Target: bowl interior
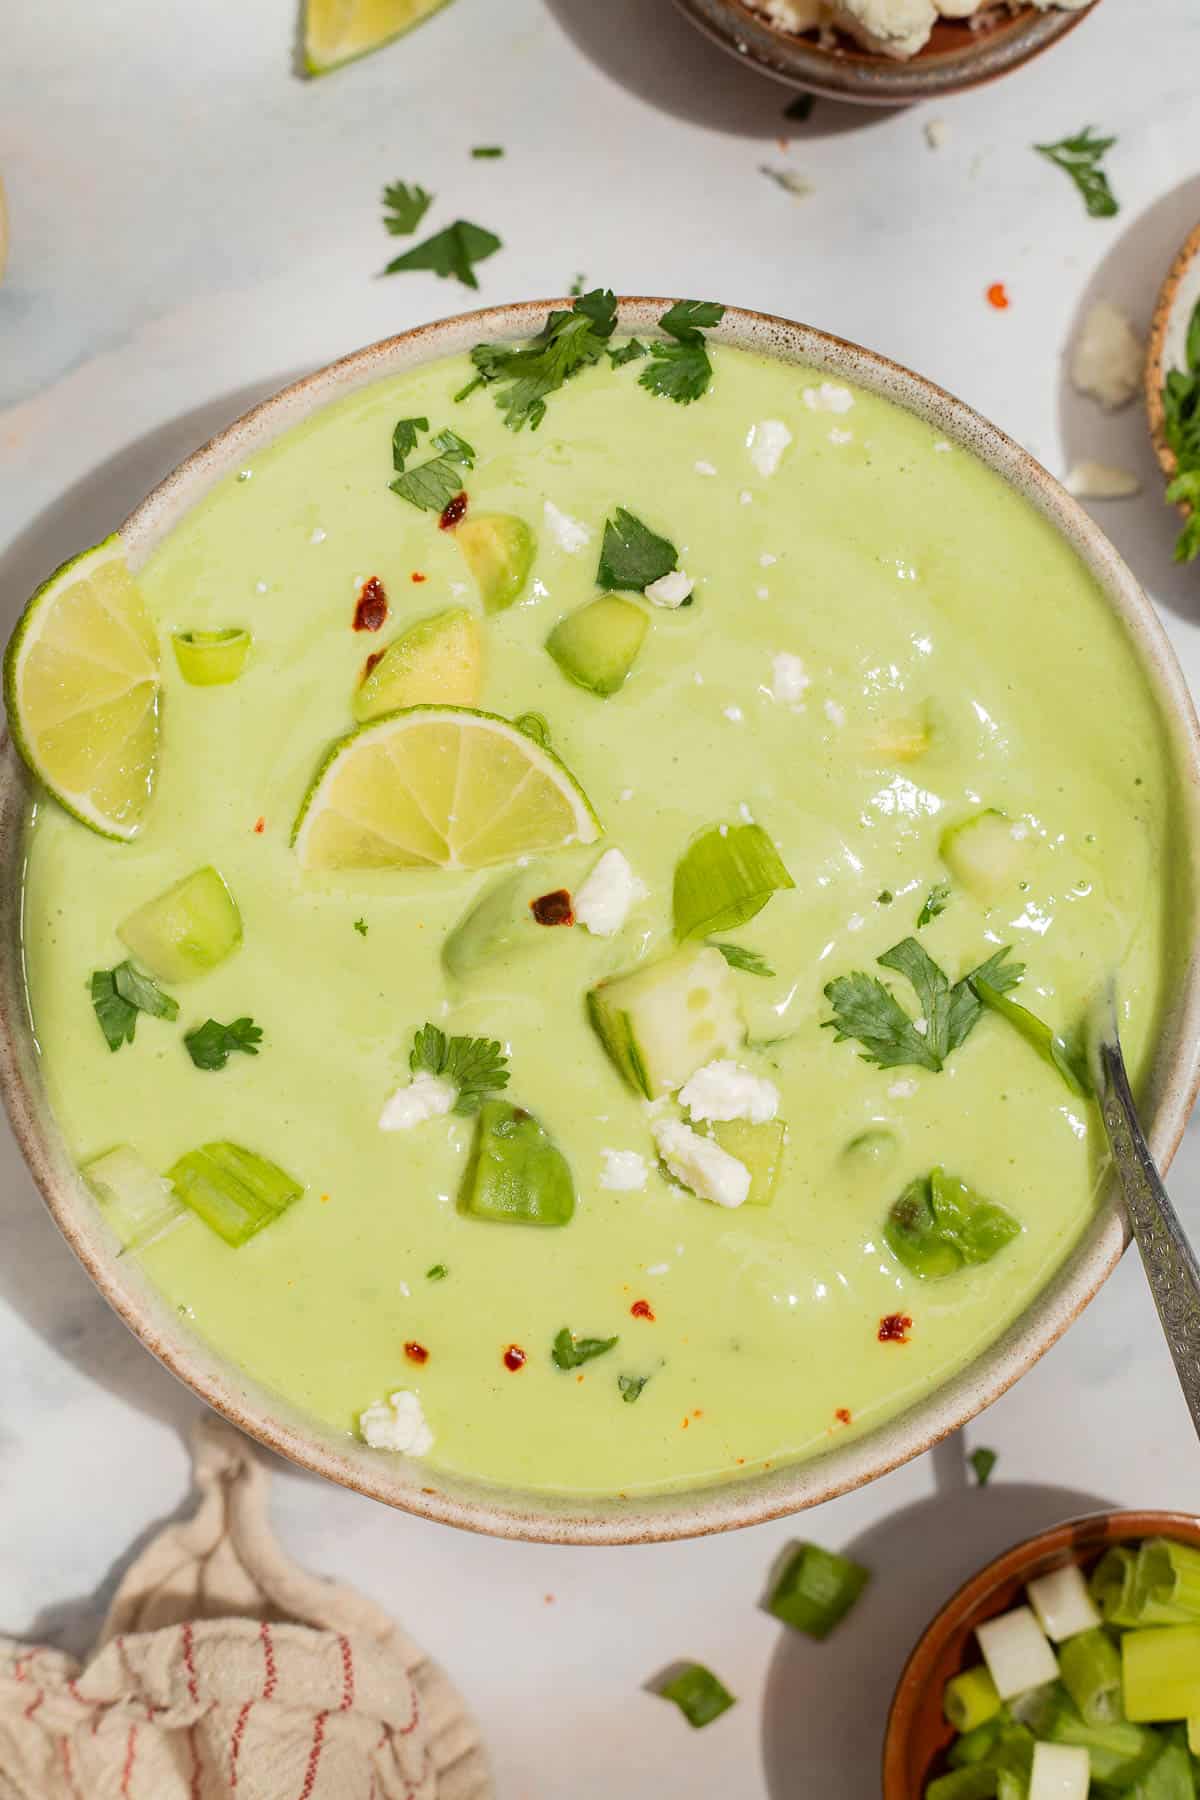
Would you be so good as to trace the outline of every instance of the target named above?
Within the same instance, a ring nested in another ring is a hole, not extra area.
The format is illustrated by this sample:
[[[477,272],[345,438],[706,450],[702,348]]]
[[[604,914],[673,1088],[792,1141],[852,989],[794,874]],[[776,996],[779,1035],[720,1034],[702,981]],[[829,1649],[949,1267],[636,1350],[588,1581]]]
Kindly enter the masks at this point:
[[[1069,1521],[1015,1547],[981,1571],[956,1594],[929,1627],[912,1654],[899,1683],[888,1724],[884,1757],[884,1800],[912,1800],[941,1769],[941,1758],[955,1736],[942,1714],[942,1696],[946,1681],[980,1660],[973,1634],[977,1626],[1019,1604],[1028,1581],[1073,1563],[1088,1572],[1112,1545],[1160,1535],[1200,1546],[1200,1518],[1185,1514],[1157,1512],[1120,1512]]]
[[[400,1459],[380,1458],[348,1435],[316,1424],[217,1354],[152,1286],[132,1257],[120,1258],[85,1189],[45,1096],[23,988],[20,920],[23,837],[32,792],[22,765],[9,744],[0,765],[0,1084],[18,1140],[52,1214],[104,1295],[145,1344],[204,1399],[257,1439],[309,1469],[390,1504],[462,1527],[531,1540],[592,1543],[664,1540],[738,1527],[795,1512],[852,1489],[922,1452],[1000,1396],[1067,1328],[1115,1267],[1127,1238],[1111,1192],[1054,1278],[1006,1332],[958,1375],[871,1433],[847,1440],[818,1458],[699,1488],[599,1498],[496,1488]],[[786,362],[805,364],[883,395],[929,422],[939,433],[982,459],[1040,511],[1083,560],[1126,629],[1129,648],[1158,698],[1175,751],[1182,811],[1194,857],[1200,837],[1196,795],[1200,782],[1200,733],[1183,678],[1161,627],[1129,571],[1088,516],[1025,452],[962,403],[882,357],[803,325],[730,307],[713,337]],[[288,388],[232,425],[170,475],[126,521],[121,532],[134,570],[215,483],[328,402],[385,376],[467,349],[482,339],[510,342],[533,334],[557,300],[525,303],[452,318],[368,347]],[[1162,1024],[1158,1053],[1142,1098],[1152,1151],[1165,1168],[1180,1138],[1200,1079],[1200,972],[1192,954]],[[620,301],[620,329],[646,336],[671,301],[657,298]]]

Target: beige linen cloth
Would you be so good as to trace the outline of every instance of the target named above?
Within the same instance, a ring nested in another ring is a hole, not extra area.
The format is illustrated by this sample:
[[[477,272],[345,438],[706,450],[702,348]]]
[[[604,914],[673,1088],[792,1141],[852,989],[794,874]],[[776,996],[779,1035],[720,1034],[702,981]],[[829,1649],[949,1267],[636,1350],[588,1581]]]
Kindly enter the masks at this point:
[[[267,1521],[267,1475],[245,1437],[210,1416],[198,1425],[193,1446],[199,1505],[189,1521],[164,1528],[125,1574],[94,1653],[82,1666],[63,1653],[0,1638],[0,1800],[383,1800],[491,1800],[493,1787],[477,1728],[444,1673],[375,1605],[352,1589],[315,1577],[292,1564],[276,1544]]]

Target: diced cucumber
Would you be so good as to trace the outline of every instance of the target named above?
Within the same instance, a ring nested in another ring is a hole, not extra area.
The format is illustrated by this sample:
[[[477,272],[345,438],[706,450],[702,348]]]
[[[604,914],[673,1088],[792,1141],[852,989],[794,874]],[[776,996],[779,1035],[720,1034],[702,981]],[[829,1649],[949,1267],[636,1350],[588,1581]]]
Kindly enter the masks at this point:
[[[126,1250],[135,1251],[145,1248],[185,1215],[186,1209],[175,1193],[171,1182],[153,1171],[132,1148],[123,1144],[86,1162],[81,1170],[98,1203],[100,1210]]]
[[[591,1021],[614,1063],[633,1089],[651,1099],[678,1089],[703,1064],[737,1049],[745,1035],[736,979],[719,950],[709,946],[689,946],[662,960],[598,984],[587,996]]]
[[[242,922],[236,903],[218,871],[210,865],[193,872],[128,916],[117,929],[121,940],[159,980],[176,983],[200,976],[224,960],[242,942]]]
[[[460,1210],[473,1217],[496,1222],[521,1223],[538,1226],[562,1226],[569,1223],[575,1210],[575,1188],[568,1163],[537,1119],[527,1111],[505,1100],[485,1100],[480,1110],[476,1144],[460,1198]]]
[[[607,593],[559,621],[546,640],[546,649],[565,675],[577,685],[604,698],[616,692],[624,685],[650,625],[647,613],[634,601]]]
[[[454,529],[454,537],[477,584],[485,611],[494,612],[506,609],[517,600],[529,577],[536,551],[535,533],[523,519],[507,514],[470,515]]]
[[[746,1204],[768,1206],[773,1200],[782,1166],[787,1130],[784,1121],[778,1120],[757,1124],[744,1120],[715,1122],[711,1127],[711,1134],[720,1147],[750,1170],[752,1184],[746,1197]]]
[[[357,689],[353,704],[354,716],[360,723],[388,712],[423,704],[476,707],[482,686],[482,650],[480,630],[473,615],[463,608],[453,608],[416,622],[391,643]]]
[[[987,907],[995,904],[1007,890],[1012,889],[1028,857],[1027,827],[1011,820],[999,810],[989,808],[946,830],[942,835],[939,847],[940,855],[956,880]]]

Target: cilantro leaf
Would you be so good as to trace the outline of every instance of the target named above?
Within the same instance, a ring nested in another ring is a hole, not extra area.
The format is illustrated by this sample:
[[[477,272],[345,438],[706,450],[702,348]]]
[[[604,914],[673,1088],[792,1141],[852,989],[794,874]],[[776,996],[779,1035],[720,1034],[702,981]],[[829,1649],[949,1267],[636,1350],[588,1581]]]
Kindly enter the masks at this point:
[[[646,1376],[630,1376],[622,1373],[618,1378],[618,1385],[623,1402],[627,1404],[635,1403],[640,1396],[650,1377]]]
[[[143,975],[127,960],[111,970],[93,972],[90,982],[91,1001],[99,1024],[111,1051],[116,1052],[124,1043],[134,1042],[138,1012],[173,1020],[178,1014],[178,1003],[162,991],[152,979]]]
[[[474,468],[475,451],[473,447],[452,430],[446,429],[436,433],[430,444],[441,454],[411,470],[404,470],[389,484],[392,491],[423,510],[441,511],[463,488],[461,468]],[[419,421],[400,421],[397,432],[401,425],[419,424]]]
[[[504,147],[496,145],[482,145],[472,147],[471,156],[475,159],[495,159],[502,158],[505,154]]]
[[[618,507],[613,518],[606,521],[596,580],[602,588],[642,592],[649,584],[677,568],[678,555],[674,545],[652,531],[626,509]]]
[[[885,1069],[911,1064],[937,1072],[941,1066],[924,1037],[916,1029],[913,1021],[879,979],[860,971],[831,981],[823,990],[834,1010],[834,1018],[823,1023],[823,1028],[835,1029],[835,1042],[854,1039],[864,1046],[863,1059]]]
[[[410,186],[402,181],[387,185],[383,190],[382,203],[385,209],[384,224],[388,232],[393,235],[409,235],[416,230],[432,202],[433,196],[418,185]]]
[[[951,990],[948,978],[915,938],[908,937],[876,959],[881,966],[894,970],[906,978],[915,991],[926,1026],[924,1036],[927,1047],[940,1069],[947,1053],[951,1002]]]
[[[427,269],[442,278],[454,277],[470,289],[479,288],[473,267],[502,248],[501,240],[495,234],[470,222],[459,220],[389,263],[383,274]]]
[[[974,1028],[982,1014],[983,1005],[974,989],[974,982],[982,981],[1002,996],[1020,983],[1025,971],[1025,964],[1007,962],[1011,949],[1006,945],[985,962],[971,971],[958,982],[953,989],[947,1030],[947,1051],[959,1048]]]
[[[577,298],[571,308],[551,310],[541,331],[525,345],[517,347],[501,344],[477,344],[471,353],[477,377],[454,397],[461,401],[480,384],[502,383],[495,399],[508,427],[517,432],[527,424],[534,431],[544,418],[547,398],[577,372],[599,360],[616,325],[616,301],[611,290],[596,289]]]
[[[938,883],[932,887],[921,908],[917,920],[917,929],[921,929],[942,913],[948,905],[952,889],[948,883]]]
[[[394,470],[399,474],[404,472],[408,455],[415,449],[419,432],[429,430],[429,422],[427,418],[404,418],[397,421],[393,431],[392,446]]]
[[[1078,189],[1089,215],[1095,217],[1112,217],[1120,208],[1100,164],[1105,154],[1118,140],[1114,137],[1099,137],[1090,125],[1077,134],[1053,144],[1035,144],[1034,149],[1068,174]]]
[[[761,954],[733,943],[716,942],[711,946],[718,949],[729,966],[754,975],[770,978],[775,975],[775,971]]]
[[[426,1272],[426,1279],[432,1282],[440,1281],[446,1278],[448,1274],[448,1267],[444,1264],[438,1263],[430,1267]]]
[[[477,1112],[483,1100],[507,1086],[509,1078],[506,1055],[497,1041],[465,1036],[448,1037],[437,1027],[427,1022],[415,1035],[409,1067],[414,1074],[424,1072],[443,1078],[458,1088],[458,1098],[452,1110],[455,1114],[467,1116]]]
[[[975,1475],[977,1485],[982,1488],[986,1486],[998,1461],[998,1452],[981,1446],[970,1454],[968,1461]]]
[[[554,1338],[552,1349],[552,1360],[560,1370],[570,1370],[611,1350],[619,1340],[616,1335],[607,1339],[589,1338],[575,1338],[568,1327],[563,1327]]]
[[[635,338],[629,340],[625,345],[615,350],[610,348],[607,352],[608,357],[612,367],[617,368],[623,366],[629,362],[645,357],[648,353],[646,346]]]
[[[253,1056],[258,1056],[258,1045],[264,1033],[250,1017],[241,1017],[227,1026],[210,1018],[201,1026],[184,1035],[184,1043],[195,1066],[204,1070],[219,1070],[225,1067],[230,1055],[237,1051]]]
[[[368,933],[368,926],[366,920],[361,917],[354,921],[353,928],[361,936],[366,937]]]
[[[670,343],[655,342],[650,345],[650,361],[639,377],[639,384],[651,392],[685,405],[702,397],[711,382],[712,370],[702,330],[718,324],[724,316],[724,306],[713,302],[683,301],[674,304],[659,320],[659,328],[675,341]]]
[[[683,343],[690,342],[696,330],[711,328],[720,323],[724,316],[725,310],[723,304],[688,300],[674,303],[659,320],[659,328]]]
[[[945,974],[914,938],[906,938],[878,958],[879,964],[904,976],[913,988],[921,1005],[923,1032],[880,980],[862,971],[834,979],[823,989],[835,1012],[822,1026],[835,1031],[835,1041],[854,1039],[864,1046],[863,1059],[886,1069],[911,1064],[939,1073],[948,1055],[963,1044],[983,1012],[983,1005],[970,983],[980,978],[1002,993],[1019,983],[1025,966],[1006,961],[1010,953],[1007,945],[951,986]]]

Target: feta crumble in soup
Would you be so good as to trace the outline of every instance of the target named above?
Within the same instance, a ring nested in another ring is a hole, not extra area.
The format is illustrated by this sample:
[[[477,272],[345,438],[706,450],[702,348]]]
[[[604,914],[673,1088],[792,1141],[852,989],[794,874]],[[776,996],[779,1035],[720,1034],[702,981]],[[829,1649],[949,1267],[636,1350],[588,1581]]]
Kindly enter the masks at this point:
[[[1076,555],[1035,510],[971,455],[889,400],[821,372],[708,341],[719,305],[678,303],[651,344],[617,336],[612,296],[598,290],[548,317],[540,334],[385,378],[333,402],[209,491],[132,576],[116,539],[59,572],[31,602],[9,649],[6,692],[15,739],[41,782],[30,821],[24,919],[30,1005],[52,1108],[111,1230],[213,1348],[312,1417],[373,1447],[488,1482],[583,1495],[670,1489],[812,1456],[891,1417],[961,1369],[1025,1308],[1077,1241],[1096,1204],[1100,1151],[1079,1027],[1098,983],[1117,974],[1130,1067],[1144,1070],[1165,995],[1181,968],[1186,891],[1167,731],[1119,624]]]

